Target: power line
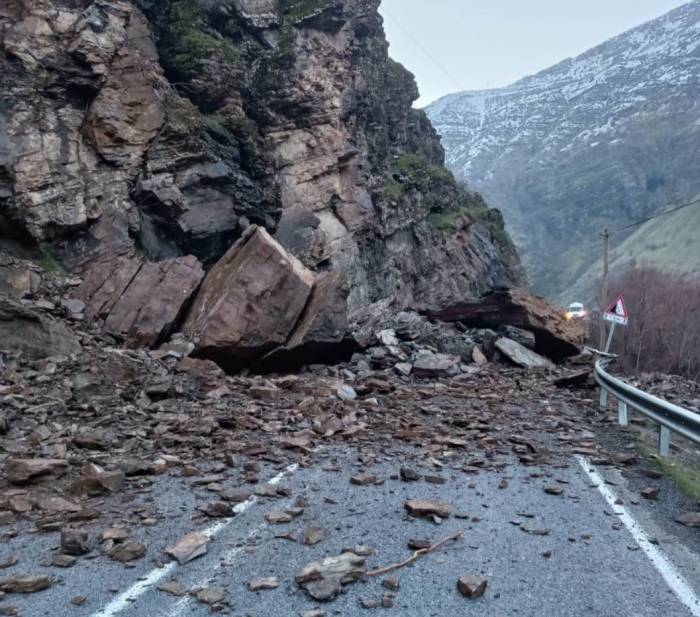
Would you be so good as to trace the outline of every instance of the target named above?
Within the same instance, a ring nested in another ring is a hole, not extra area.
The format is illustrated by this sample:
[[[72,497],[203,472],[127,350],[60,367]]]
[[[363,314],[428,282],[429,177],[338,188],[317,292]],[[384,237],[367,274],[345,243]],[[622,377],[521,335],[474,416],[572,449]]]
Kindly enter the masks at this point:
[[[460,91],[465,90],[464,86],[422,45],[419,40],[410,33],[395,17],[385,10],[384,9],[383,13],[392,20],[396,25],[423,54],[447,77],[451,80]]]
[[[680,210],[700,203],[700,197],[690,202],[685,203],[669,209],[641,220],[637,221],[626,226],[621,227],[615,230],[615,232],[624,231],[631,228],[638,226],[655,219],[675,212]]]

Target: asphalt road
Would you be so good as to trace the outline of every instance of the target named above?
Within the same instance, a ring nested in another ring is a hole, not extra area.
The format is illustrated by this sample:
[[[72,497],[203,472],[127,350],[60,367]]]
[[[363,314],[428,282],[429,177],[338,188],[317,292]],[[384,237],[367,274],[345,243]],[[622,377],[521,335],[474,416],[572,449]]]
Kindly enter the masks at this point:
[[[239,515],[221,522],[206,555],[183,566],[158,567],[163,548],[187,532],[206,529],[218,521],[192,520],[196,506],[214,497],[203,488],[192,489],[191,479],[160,477],[151,490],[138,493],[134,501],[111,505],[115,517],[142,504],[164,515],[155,525],[134,527],[131,535],[148,543],[148,556],[128,568],[96,553],[66,571],[45,565],[57,548],[57,534],[20,534],[3,546],[0,557],[16,553],[20,563],[2,574],[48,573],[56,583],[49,590],[25,596],[6,595],[0,606],[15,605],[24,617],[165,617],[210,615],[210,608],[189,596],[174,597],[156,589],[159,584],[176,579],[190,589],[209,586],[225,587],[231,615],[251,617],[294,616],[316,607],[326,609],[326,616],[367,614],[359,599],[382,597],[381,577],[348,585],[339,599],[323,605],[311,600],[294,582],[294,575],[310,562],[362,543],[374,549],[366,564],[373,568],[404,560],[411,554],[406,542],[410,538],[426,538],[435,542],[463,528],[464,538],[393,573],[400,583],[392,608],[376,609],[384,614],[405,617],[539,617],[683,617],[700,614],[700,605],[694,612],[683,604],[620,519],[621,507],[611,505],[575,457],[562,466],[525,467],[514,461],[500,471],[473,475],[445,471],[446,485],[394,480],[402,464],[422,473],[437,473],[393,454],[368,466],[359,466],[355,450],[323,452],[320,461],[308,469],[264,469],[263,478],[276,478],[293,490],[289,499],[259,498]],[[631,504],[639,499],[615,470],[598,470],[608,481],[604,488],[621,498],[634,521],[672,563],[694,592],[700,594],[700,533],[675,536],[673,528],[657,525],[653,503]],[[436,499],[450,503],[455,511],[470,518],[449,518],[441,524],[408,518],[402,505],[407,498]],[[457,578],[470,572],[488,578],[488,593],[479,600],[467,600],[456,591]],[[296,537],[307,524],[330,529],[329,537],[313,547],[274,536],[291,531]],[[308,502],[303,515],[288,524],[270,525],[263,515],[289,507],[301,495]],[[245,583],[264,576],[278,576],[281,586],[271,591],[249,592]],[[361,487],[352,485],[348,478],[362,470],[384,477],[384,485]],[[547,494],[542,488],[557,484],[565,490],[561,496]],[[73,606],[70,599],[80,595],[88,597],[84,606]],[[522,529],[549,529],[548,536],[528,533]],[[324,470],[330,460],[336,460],[339,471]]]

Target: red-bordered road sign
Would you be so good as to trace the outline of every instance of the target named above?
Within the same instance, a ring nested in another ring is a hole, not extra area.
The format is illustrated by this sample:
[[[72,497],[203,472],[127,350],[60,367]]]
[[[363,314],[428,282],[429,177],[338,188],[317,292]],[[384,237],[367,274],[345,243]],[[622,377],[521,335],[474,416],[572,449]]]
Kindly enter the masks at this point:
[[[621,294],[607,309],[604,314],[604,319],[611,322],[622,325],[628,325],[629,315],[624,300],[624,298]]]

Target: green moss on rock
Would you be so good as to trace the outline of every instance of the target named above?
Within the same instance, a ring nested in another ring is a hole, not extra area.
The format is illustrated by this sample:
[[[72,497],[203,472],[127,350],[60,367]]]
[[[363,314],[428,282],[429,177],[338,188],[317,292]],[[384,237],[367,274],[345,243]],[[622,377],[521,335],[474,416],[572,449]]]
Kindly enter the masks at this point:
[[[170,41],[168,57],[173,68],[182,75],[190,75],[201,62],[215,56],[220,56],[226,63],[233,64],[237,61],[238,54],[234,45],[217,33],[210,32],[204,15],[192,0],[176,0],[172,4],[170,10]]]
[[[330,0],[280,0],[280,4],[283,16],[290,21],[296,22],[311,16],[334,3]]]

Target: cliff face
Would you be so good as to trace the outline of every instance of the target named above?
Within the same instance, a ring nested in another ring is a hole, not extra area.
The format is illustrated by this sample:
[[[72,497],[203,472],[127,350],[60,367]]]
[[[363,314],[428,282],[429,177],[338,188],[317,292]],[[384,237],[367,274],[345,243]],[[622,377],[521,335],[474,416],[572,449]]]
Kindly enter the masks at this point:
[[[590,283],[599,277],[600,243],[596,241],[602,227],[621,228],[693,199],[700,191],[700,105],[700,0],[684,5],[659,18],[620,35],[580,55],[502,89],[452,94],[434,103],[426,110],[443,140],[449,167],[503,212],[535,291],[570,302],[579,298],[583,278]],[[647,262],[667,271],[679,270],[644,238],[636,238],[632,255],[638,263]],[[681,269],[688,273],[700,267],[698,243],[682,246],[674,242],[673,253],[692,266]],[[616,233],[613,246],[622,244],[635,228]]]
[[[207,268],[216,262],[251,222],[265,227],[279,243],[314,272],[337,271],[348,276],[350,312],[382,299],[394,300],[396,305],[439,304],[477,295],[493,286],[516,283],[520,275],[519,261],[497,211],[489,210],[479,196],[462,191],[444,168],[442,148],[424,113],[410,108],[418,92],[412,75],[389,58],[376,0],[8,0],[0,9],[0,238],[38,247],[68,270],[82,274],[93,262],[118,256],[156,261],[192,254]]]

